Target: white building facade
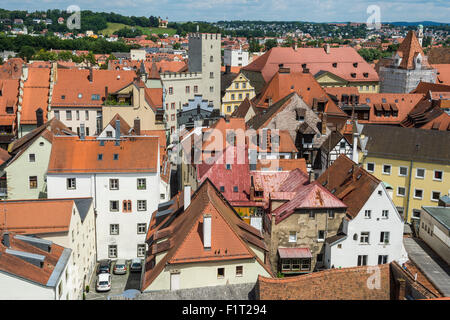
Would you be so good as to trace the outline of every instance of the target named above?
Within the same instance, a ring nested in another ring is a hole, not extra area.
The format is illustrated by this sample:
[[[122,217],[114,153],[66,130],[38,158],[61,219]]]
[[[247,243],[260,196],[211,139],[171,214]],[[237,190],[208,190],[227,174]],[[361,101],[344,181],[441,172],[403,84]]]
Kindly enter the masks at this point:
[[[408,260],[406,251],[403,245],[403,237],[404,223],[394,204],[388,194],[383,184],[379,183],[378,185],[361,209],[355,218],[349,220],[343,219],[344,226],[343,231],[346,235],[338,236],[325,244],[325,268],[340,268],[353,267],[363,265],[368,265],[372,266],[396,261],[402,264]]]
[[[242,50],[242,48],[237,49],[233,48],[225,48],[224,51],[224,65],[227,66],[227,65],[233,67],[244,67],[248,65],[249,61],[249,53],[246,51]]]

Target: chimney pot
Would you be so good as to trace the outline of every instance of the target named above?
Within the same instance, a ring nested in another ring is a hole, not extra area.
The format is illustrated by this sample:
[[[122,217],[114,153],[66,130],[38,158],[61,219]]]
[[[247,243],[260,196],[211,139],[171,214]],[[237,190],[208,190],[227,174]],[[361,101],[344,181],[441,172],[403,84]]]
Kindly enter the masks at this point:
[[[189,185],[185,185],[184,188],[184,210],[185,210],[189,207],[191,200],[191,186]]]
[[[134,120],[134,127],[135,135],[139,136],[141,133],[140,118],[138,117],[137,116]]]
[[[40,108],[39,107],[36,111],[36,115],[37,127],[39,127],[43,125],[44,123],[43,114],[43,110]]]

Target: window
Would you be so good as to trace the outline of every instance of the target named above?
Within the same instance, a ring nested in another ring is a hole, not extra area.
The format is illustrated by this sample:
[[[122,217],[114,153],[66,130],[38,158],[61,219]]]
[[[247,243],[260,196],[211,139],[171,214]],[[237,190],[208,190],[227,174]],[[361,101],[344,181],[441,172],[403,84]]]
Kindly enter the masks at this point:
[[[109,182],[110,190],[119,190],[119,180],[117,179],[109,179]]]
[[[140,190],[146,190],[146,179],[144,178],[138,178],[137,181],[137,189]]]
[[[383,165],[383,174],[385,174],[390,175],[391,173],[391,165]]]
[[[423,179],[425,176],[425,169],[419,168],[417,168],[416,171],[416,178],[418,178]]]
[[[89,136],[89,127],[86,127],[86,136]]]
[[[214,87],[212,86],[210,86],[210,92],[213,93],[214,91]]]
[[[145,255],[146,248],[145,244],[138,244],[137,247],[137,256],[140,257],[144,257]]]
[[[420,210],[416,209],[413,209],[413,213],[411,218],[414,219],[420,219]]]
[[[227,106],[227,112],[230,113],[231,111],[231,106]]]
[[[175,108],[175,103],[171,103],[171,109],[174,110]]]
[[[242,94],[239,94],[238,97],[239,100],[242,100],[243,98]]]
[[[431,200],[434,201],[439,201],[440,196],[440,192],[436,191],[432,191],[431,194]]]
[[[236,266],[236,277],[242,277],[243,275],[243,266]]]
[[[29,162],[35,162],[35,154],[29,154]]]
[[[414,198],[417,199],[422,199],[423,197],[423,190],[421,189],[415,189],[414,192]]]
[[[198,93],[198,86],[194,86],[194,93]]]
[[[365,210],[365,218],[370,219],[371,217],[371,210]]]
[[[289,242],[296,242],[297,240],[297,232],[295,231],[290,231],[289,236]]]
[[[113,212],[118,212],[119,210],[119,201],[117,200],[111,200],[110,203],[110,211]]]
[[[367,163],[367,171],[370,172],[374,172],[375,164],[373,163]]]
[[[138,211],[146,211],[147,209],[147,204],[146,200],[139,200],[138,199],[137,204]]]
[[[317,262],[322,263],[323,261],[323,254],[317,254]]]
[[[363,266],[367,265],[367,257],[369,256],[365,255],[358,255],[358,260],[357,265],[359,266]]]
[[[59,120],[60,120],[60,115],[59,111],[54,111],[54,117]]]
[[[110,224],[110,235],[118,235],[119,233],[119,224]]]
[[[114,154],[113,156],[113,160],[118,160],[119,156],[118,154]]]
[[[169,94],[172,95],[173,93],[173,87],[169,87]]]
[[[397,196],[402,197],[404,197],[406,194],[406,188],[404,187],[398,187],[397,190]]]
[[[165,200],[165,194],[160,194],[160,200]]]
[[[436,170],[434,171],[433,180],[439,181],[442,181],[443,175],[443,171]]]
[[[368,232],[361,232],[360,241],[360,243],[369,244],[369,237],[370,233]]]
[[[225,274],[225,269],[223,268],[218,268],[217,271],[217,278],[224,278]]]
[[[112,137],[112,131],[106,131],[106,136],[108,137]]]
[[[117,258],[118,254],[117,249],[117,245],[109,245],[108,248],[108,257],[111,258]]]
[[[311,260],[309,259],[301,259],[301,269],[302,271],[309,270],[310,270],[311,264]]]
[[[239,83],[235,83],[235,89],[239,89]]]
[[[242,88],[245,89],[246,89],[246,83],[242,83]]]
[[[210,72],[210,79],[213,79],[214,77],[214,72]]]
[[[399,176],[407,176],[408,172],[408,167],[401,167],[403,166],[399,167]]]
[[[312,210],[309,214],[309,218],[311,219],[315,219],[315,214]]]
[[[89,120],[89,112],[87,109],[85,112],[85,120]]]
[[[234,186],[233,188],[233,192],[237,193],[238,191],[238,186]]]
[[[213,62],[213,56],[210,56],[210,62]]]
[[[123,212],[132,212],[132,204],[131,200],[123,200]]]
[[[330,219],[334,219],[335,217],[335,212],[331,210],[329,210],[328,213],[328,218]]]
[[[346,144],[344,143],[346,142],[340,142],[340,149],[345,149]]]
[[[390,233],[388,232],[381,232],[380,235],[380,243],[384,243],[388,244],[389,242],[389,237]]]
[[[29,179],[29,188],[32,189],[37,189],[37,184],[38,184],[37,180],[37,176],[30,176]]]
[[[232,166],[231,164],[226,164],[226,170],[231,170]]]
[[[72,112],[70,111],[66,111],[66,120],[72,120]]]
[[[137,226],[137,234],[145,234],[147,232],[146,227],[146,223],[138,223]]]
[[[76,178],[67,178],[67,188],[68,190],[72,190],[76,189]]]
[[[323,230],[319,230],[318,233],[318,240],[319,242],[324,241],[325,237],[325,231]]]
[[[235,100],[235,94],[231,94],[231,100]]]
[[[223,192],[221,193],[225,192],[225,187],[224,186],[220,186],[220,192]]]
[[[79,110],[76,110],[76,120],[80,120],[80,115]]]
[[[98,160],[102,160],[103,156],[103,154],[98,154]]]
[[[382,210],[382,218],[387,219],[388,219],[389,211],[390,210]]]
[[[386,264],[388,260],[388,255],[379,255],[378,258],[378,264]]]
[[[185,89],[185,91],[188,95],[190,92],[190,86],[186,86]]]
[[[175,114],[172,114],[171,117],[171,121],[175,121]]]

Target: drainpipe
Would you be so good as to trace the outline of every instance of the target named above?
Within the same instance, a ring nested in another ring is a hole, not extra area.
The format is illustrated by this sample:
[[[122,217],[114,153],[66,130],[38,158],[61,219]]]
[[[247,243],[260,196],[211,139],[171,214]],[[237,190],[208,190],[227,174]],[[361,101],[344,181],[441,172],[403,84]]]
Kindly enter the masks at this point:
[[[413,160],[410,161],[409,175],[408,190],[407,197],[407,201],[405,215],[405,220],[407,223],[408,219],[409,211],[410,193],[411,185],[412,176]]]

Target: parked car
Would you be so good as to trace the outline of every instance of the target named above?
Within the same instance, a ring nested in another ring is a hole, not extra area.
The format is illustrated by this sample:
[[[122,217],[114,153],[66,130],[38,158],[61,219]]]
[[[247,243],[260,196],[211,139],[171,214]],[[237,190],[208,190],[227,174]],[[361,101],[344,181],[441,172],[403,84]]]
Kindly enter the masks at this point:
[[[120,259],[116,261],[113,269],[113,273],[119,275],[126,274],[127,272],[127,265],[126,260],[122,259]]]
[[[96,289],[100,292],[109,291],[111,288],[111,274],[107,273],[101,273],[98,275]]]
[[[140,272],[142,269],[142,264],[141,259],[136,258],[132,260],[130,266],[130,272]]]
[[[111,260],[105,259],[107,260],[103,260],[99,261],[99,264],[97,270],[97,274],[104,273],[110,273],[111,271]]]

